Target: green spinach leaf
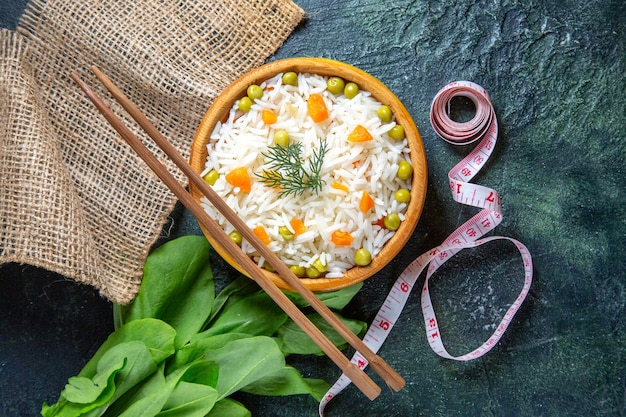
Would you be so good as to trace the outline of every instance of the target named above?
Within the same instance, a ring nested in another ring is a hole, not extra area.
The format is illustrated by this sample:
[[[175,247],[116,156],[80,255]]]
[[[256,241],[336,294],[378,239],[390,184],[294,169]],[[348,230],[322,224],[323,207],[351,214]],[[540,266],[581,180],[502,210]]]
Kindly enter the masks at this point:
[[[224,398],[216,403],[211,412],[205,417],[250,417],[253,415],[251,413],[244,405],[237,401],[230,398]]]
[[[168,370],[173,369],[178,369],[200,358],[208,351],[222,348],[232,341],[247,338],[253,337],[252,335],[241,333],[224,333],[226,334],[213,335],[204,335],[204,337],[194,337],[191,342],[179,349],[170,363],[168,363]]]
[[[321,356],[325,354],[302,329],[292,320],[288,320],[277,332],[277,341],[280,347],[285,356],[292,354],[311,354]],[[336,330],[317,313],[312,313],[307,316],[315,326],[319,328],[328,338],[336,346],[340,349],[346,348],[349,344],[337,332]],[[357,335],[363,335],[367,328],[367,324],[361,321],[343,318],[339,313],[334,314],[353,332]]]
[[[197,361],[181,369],[165,379],[162,368],[145,383],[140,391],[135,394],[123,407],[123,412],[113,415],[123,417],[140,417],[155,416],[168,412],[173,414],[163,414],[164,415],[206,415],[212,408],[218,395],[214,387],[217,377],[218,369],[216,364],[205,361]],[[193,414],[192,410],[201,409],[204,414]],[[183,414],[176,414],[179,410]]]
[[[239,276],[220,291],[214,301],[212,311],[207,322],[207,324],[212,321],[221,310],[226,309],[240,300],[244,297],[258,292],[260,289],[259,285],[251,279],[245,276]]]
[[[114,394],[115,388],[114,377],[126,364],[126,360],[122,360],[106,369],[95,375],[93,379],[85,377],[71,377],[68,382],[65,388],[61,393],[58,402],[51,406],[44,403],[42,410],[42,415],[46,417],[51,416],[70,416],[81,415],[110,401]]]
[[[121,307],[120,320],[122,324],[142,318],[158,318],[171,325],[176,331],[176,346],[180,347],[202,328],[211,311],[215,295],[213,276],[209,261],[209,242],[202,236],[185,236],[166,243],[153,251],[147,259],[141,284],[137,297],[130,305]]]
[[[311,379],[303,378],[300,372],[293,367],[287,365],[281,369],[242,388],[241,391],[259,395],[270,396],[283,396],[292,395],[309,394],[314,397],[319,402],[331,386],[321,379]]]
[[[70,382],[66,388],[61,394],[58,403],[42,411],[43,416],[102,416],[110,404],[139,382],[154,372],[157,368],[152,356],[144,343],[140,341],[132,341],[118,344],[105,352],[99,360],[96,366],[96,372],[93,378],[83,377],[77,377],[73,382],[80,381],[79,385],[74,385]],[[93,385],[89,393],[81,392],[81,388],[87,387],[87,381],[91,381]],[[94,388],[101,385],[102,389],[98,394]]]
[[[208,329],[201,333],[202,336],[221,334],[234,332],[237,333],[246,333],[252,335],[260,335],[271,336],[288,319],[288,315],[274,302],[268,294],[262,291],[258,291],[243,297],[236,302],[224,308],[217,316]]]
[[[264,336],[258,336],[233,341],[220,349],[207,351],[202,359],[212,361],[218,364],[220,370],[216,388],[219,394],[218,398],[222,399],[257,380],[273,373],[285,366],[285,359],[277,344],[272,338]]]
[[[164,406],[162,411],[157,414],[158,417],[203,417],[207,415],[215,405],[218,395],[216,389],[210,386],[182,381],[180,381],[176,386]]]
[[[158,370],[143,382],[127,392],[108,407],[102,417],[118,417],[124,414],[134,416],[155,416],[162,408],[173,388],[173,383],[171,387],[166,387],[166,382],[164,374],[164,366],[162,363]]]
[[[203,417],[212,409],[218,398],[218,394],[215,388],[218,378],[219,368],[216,363],[202,360],[198,360],[179,371],[167,377],[168,382],[173,379],[178,381],[162,410],[157,416],[162,417]]]
[[[328,307],[335,310],[341,310],[350,302],[363,286],[363,282],[361,282],[339,290],[328,292],[316,293],[316,296]],[[298,292],[286,292],[286,294],[298,307],[303,308],[310,306],[309,302],[304,299]]]
[[[153,358],[155,363],[159,364],[169,357],[174,354],[175,350],[174,346],[175,330],[165,322],[156,319],[148,318],[133,321],[126,324],[111,334],[81,371],[78,375],[92,378],[96,373],[98,363],[104,354],[114,347],[122,343],[133,341],[142,341],[148,349]]]
[[[65,387],[64,395],[67,400],[74,403],[83,404],[93,403],[102,398],[103,394],[109,399],[112,397],[114,386],[114,377],[125,365],[125,359],[114,364],[107,369],[101,371],[92,379],[85,377],[73,377],[69,378],[68,383]],[[110,391],[110,397],[108,394]]]
[[[144,343],[140,341],[133,341],[120,344],[115,346],[106,352],[98,363],[98,373],[120,360],[125,360],[125,366],[120,370],[116,376],[115,381],[116,388],[113,397],[106,403],[90,412],[87,416],[91,417],[102,416],[110,405],[132,388],[154,373],[158,368],[150,352]]]

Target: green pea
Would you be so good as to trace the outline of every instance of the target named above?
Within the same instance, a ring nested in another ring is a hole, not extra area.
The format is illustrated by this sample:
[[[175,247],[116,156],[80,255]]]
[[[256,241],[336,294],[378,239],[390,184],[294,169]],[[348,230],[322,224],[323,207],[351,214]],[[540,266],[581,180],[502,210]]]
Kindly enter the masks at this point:
[[[401,140],[405,138],[405,133],[404,128],[400,125],[395,125],[388,133],[391,138],[397,140]]]
[[[310,265],[322,273],[327,271],[327,265],[324,265],[320,259],[318,258]]]
[[[251,108],[252,104],[252,101],[248,96],[241,98],[238,103],[238,109],[245,113],[249,112]]]
[[[247,89],[247,94],[248,96],[251,100],[260,99],[263,97],[263,89],[259,86],[255,84],[251,84]]]
[[[355,252],[354,257],[354,261],[356,265],[361,266],[366,266],[370,264],[372,259],[371,254],[368,250],[364,248],[360,248]]]
[[[357,84],[352,82],[350,82],[345,85],[344,92],[344,94],[346,98],[351,99],[355,97],[359,92],[359,88]]]
[[[215,185],[216,182],[219,178],[219,174],[216,170],[212,169],[203,177],[206,183],[212,186]]]
[[[405,180],[410,179],[413,173],[413,169],[412,165],[408,162],[404,160],[399,163],[399,164],[396,176],[401,180]]]
[[[290,140],[288,132],[285,130],[277,130],[274,134],[274,136],[273,141],[274,145],[284,147],[282,148],[287,148]]]
[[[298,265],[292,265],[288,268],[290,269],[292,273],[298,277],[304,277],[306,273],[306,269],[302,266]]]
[[[394,197],[395,200],[400,203],[407,203],[410,201],[411,197],[409,190],[405,189],[400,189],[395,192]]]
[[[343,79],[339,77],[330,77],[327,82],[327,88],[332,94],[337,95],[341,94],[344,91],[345,83]]]
[[[319,278],[322,274],[323,273],[314,267],[312,266],[307,268],[306,269],[306,276],[309,278]]]
[[[233,232],[229,233],[229,237],[232,241],[238,245],[241,245],[243,239],[242,234],[238,231],[231,231]]]
[[[263,267],[265,269],[270,272],[275,272],[275,268],[268,262],[264,262]]]
[[[283,84],[295,86],[298,84],[298,75],[294,72],[287,72],[282,75],[282,80]]]
[[[278,230],[278,231],[280,235],[285,241],[289,241],[293,240],[294,236],[294,235],[289,229],[287,226],[280,226]]]
[[[388,106],[384,105],[381,105],[377,110],[377,115],[382,122],[387,123],[391,121],[392,119],[392,114],[391,110]]]
[[[401,223],[401,220],[398,214],[394,213],[389,213],[391,214],[386,215],[383,221],[385,228],[389,230],[394,231],[398,229]]]

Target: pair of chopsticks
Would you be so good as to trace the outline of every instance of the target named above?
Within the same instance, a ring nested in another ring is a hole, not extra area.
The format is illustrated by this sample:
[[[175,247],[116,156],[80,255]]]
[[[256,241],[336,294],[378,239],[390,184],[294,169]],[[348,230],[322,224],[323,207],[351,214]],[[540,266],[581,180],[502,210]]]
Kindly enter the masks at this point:
[[[224,231],[204,210],[166,168],[76,73],[72,73],[71,77],[80,87],[104,117],[206,229],[218,241],[273,300],[299,325],[358,388],[371,400],[375,399],[381,391],[374,381],[361,369],[350,361],[261,270],[259,266],[232,241]],[[368,347],[343,323],[332,312],[312,291],[308,289],[268,247],[262,243],[247,225],[199,175],[135,105],[114,84],[108,77],[94,66],[90,68],[102,84],[149,136],[184,173],[190,180],[261,255],[289,285],[299,293],[345,340],[367,360],[369,364],[393,390],[398,391],[404,387],[405,381],[394,369]]]

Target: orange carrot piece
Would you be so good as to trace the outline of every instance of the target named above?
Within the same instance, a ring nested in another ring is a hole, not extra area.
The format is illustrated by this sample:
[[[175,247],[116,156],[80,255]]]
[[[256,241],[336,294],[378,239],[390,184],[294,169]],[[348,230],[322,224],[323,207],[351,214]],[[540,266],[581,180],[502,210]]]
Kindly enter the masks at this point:
[[[337,230],[332,233],[331,237],[331,241],[335,244],[339,246],[349,246],[352,242],[354,239],[352,235],[348,232]]]
[[[239,187],[241,191],[248,193],[251,191],[251,181],[246,167],[239,167],[226,174],[225,178],[227,182],[235,187]]]
[[[363,126],[359,124],[355,128],[348,136],[348,141],[353,142],[364,142],[372,140],[373,138],[369,131]]]
[[[307,229],[306,225],[304,223],[301,219],[297,218],[293,218],[289,221],[293,229],[296,236],[301,234],[305,232]]]
[[[345,192],[347,193],[349,192],[349,188],[343,184],[337,182],[333,182],[329,185],[331,185],[331,187]]]
[[[257,225],[253,230],[254,234],[266,245],[270,244],[270,239],[268,234],[264,227],[261,225]]]
[[[374,208],[374,201],[370,195],[365,191],[364,190],[359,204],[359,208],[361,212],[365,213],[369,211],[373,206]]]
[[[277,122],[277,115],[271,111],[269,110],[263,109],[262,112],[262,119],[265,124],[272,124]]]
[[[311,94],[307,102],[307,106],[308,112],[312,119],[315,123],[319,123],[325,121],[329,116],[328,109],[321,95],[315,93]]]

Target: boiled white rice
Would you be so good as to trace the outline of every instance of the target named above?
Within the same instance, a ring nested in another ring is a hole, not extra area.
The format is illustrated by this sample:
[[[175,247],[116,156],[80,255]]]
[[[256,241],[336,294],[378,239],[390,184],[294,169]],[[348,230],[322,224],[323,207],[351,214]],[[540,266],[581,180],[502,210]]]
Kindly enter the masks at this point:
[[[213,188],[252,229],[262,224],[270,237],[269,247],[287,264],[308,267],[318,259],[328,267],[326,278],[342,277],[345,271],[354,266],[354,252],[360,248],[366,248],[374,257],[395,233],[375,224],[388,213],[398,213],[403,220],[406,203],[398,203],[394,198],[395,191],[401,188],[410,189],[410,180],[400,180],[395,176],[401,160],[409,160],[409,150],[406,138],[398,142],[387,135],[396,122],[382,123],[376,113],[381,104],[368,92],[361,90],[356,97],[349,99],[342,94],[335,96],[326,89],[327,77],[311,74],[299,74],[297,86],[283,85],[281,73],[261,84],[264,91],[263,97],[255,101],[250,111],[244,114],[234,105],[226,122],[217,124],[208,143],[208,156],[203,175],[215,169],[220,175]],[[289,133],[290,141],[300,141],[303,146],[303,159],[308,160],[319,145],[320,140],[325,139],[328,145],[321,173],[325,184],[320,194],[306,190],[302,195],[278,197],[278,191],[265,186],[253,173],[261,174],[265,163],[263,155],[273,143],[274,131],[284,129]],[[315,124],[307,114],[307,100],[313,92],[322,95],[329,111],[329,119]],[[247,166],[252,180],[252,190],[247,194],[229,184],[225,179],[227,173],[240,166]],[[278,232],[280,226],[286,226],[293,232],[290,221],[294,216],[304,221],[307,231],[290,241],[285,241]],[[361,143],[346,141],[347,135],[359,124],[364,125],[373,136],[373,140]],[[331,242],[331,234],[336,230],[348,231],[355,238],[350,246],[337,246]],[[205,198],[203,205],[208,214],[213,218],[229,233],[234,229]],[[376,203],[366,215],[359,210],[359,202],[363,191],[367,191]],[[278,122],[267,126],[261,119],[261,109],[269,109],[278,115]],[[241,247],[261,265],[265,262],[248,242],[243,242]],[[349,193],[330,186],[335,181],[348,187]]]

